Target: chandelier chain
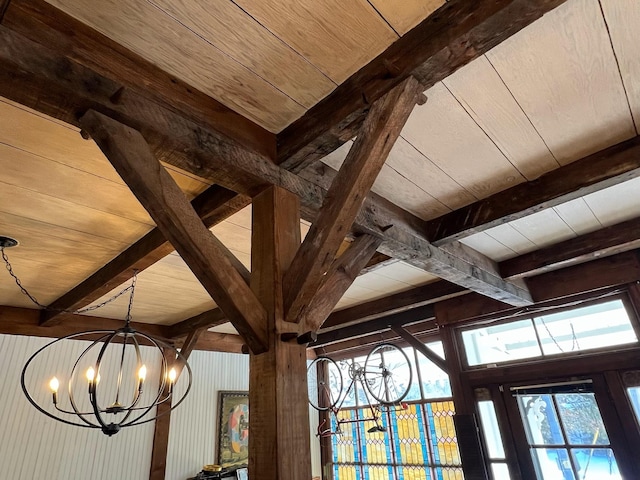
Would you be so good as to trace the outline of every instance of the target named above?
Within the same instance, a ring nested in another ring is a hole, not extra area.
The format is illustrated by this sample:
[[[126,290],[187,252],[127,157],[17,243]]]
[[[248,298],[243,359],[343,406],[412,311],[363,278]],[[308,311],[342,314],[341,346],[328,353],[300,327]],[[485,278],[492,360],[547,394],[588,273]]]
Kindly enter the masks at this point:
[[[75,310],[57,309],[41,304],[23,285],[20,279],[15,273],[7,255],[4,247],[0,247],[0,252],[6,268],[9,274],[14,280],[16,284],[24,295],[28,297],[35,305],[45,310],[61,313],[80,314],[99,309],[116,300],[121,296],[131,291],[131,293],[127,315],[127,321],[129,324],[131,318],[130,314],[132,306],[133,296],[133,291],[135,284],[137,273],[135,269],[132,283],[111,297],[100,303]]]

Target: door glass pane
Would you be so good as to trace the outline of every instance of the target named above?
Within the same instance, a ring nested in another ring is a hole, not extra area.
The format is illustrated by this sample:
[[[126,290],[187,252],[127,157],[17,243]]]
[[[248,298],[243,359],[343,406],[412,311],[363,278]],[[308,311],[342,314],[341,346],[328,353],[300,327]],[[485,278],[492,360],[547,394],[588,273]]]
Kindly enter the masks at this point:
[[[540,395],[518,395],[517,398],[519,407],[523,420],[528,441],[530,445],[563,445],[564,443],[560,425],[553,404],[552,395],[546,394]]]
[[[511,480],[509,470],[507,465],[503,463],[491,463],[491,469],[492,475],[494,480]]]
[[[640,387],[632,387],[627,389],[628,395],[634,411],[639,425],[640,425]]]
[[[621,478],[615,458],[611,449],[602,448],[590,449],[572,449],[571,452],[576,467],[580,473],[580,480],[590,480],[617,479]]]
[[[567,450],[563,449],[554,449],[536,448],[532,450],[532,456],[538,479],[543,480],[577,480],[573,473],[573,471]]]
[[[492,401],[479,401],[478,406],[481,424],[483,431],[488,453],[490,459],[505,459],[505,454],[503,444],[498,424],[494,405]]]
[[[573,445],[609,445],[609,440],[593,393],[570,393],[568,394],[557,394],[556,397],[557,406],[561,417],[567,439],[567,443]]]

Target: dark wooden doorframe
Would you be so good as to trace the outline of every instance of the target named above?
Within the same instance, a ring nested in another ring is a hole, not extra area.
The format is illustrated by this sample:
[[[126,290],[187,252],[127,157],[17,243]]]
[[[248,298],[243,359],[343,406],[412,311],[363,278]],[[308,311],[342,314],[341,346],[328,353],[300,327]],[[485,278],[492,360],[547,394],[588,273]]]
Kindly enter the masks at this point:
[[[623,478],[640,478],[640,467],[634,457],[633,448],[640,446],[640,434],[636,425],[635,431],[624,427],[624,418],[633,418],[633,412],[624,392],[622,396],[618,395],[612,395],[609,385],[610,381],[605,374],[597,373],[591,375],[571,378],[555,379],[559,383],[565,381],[579,383],[590,380],[593,386],[593,392],[609,437],[610,446],[614,453],[619,470]],[[506,459],[513,476],[522,475],[522,479],[537,479],[531,456],[530,449],[520,411],[510,388],[525,385],[531,385],[556,382],[541,382],[533,378],[531,382],[520,382],[502,385],[500,389],[495,385],[490,388],[493,398],[499,422],[503,419],[500,425],[503,442],[513,442],[516,458]],[[502,430],[505,419],[508,424],[509,432]],[[515,459],[518,465],[513,465]]]

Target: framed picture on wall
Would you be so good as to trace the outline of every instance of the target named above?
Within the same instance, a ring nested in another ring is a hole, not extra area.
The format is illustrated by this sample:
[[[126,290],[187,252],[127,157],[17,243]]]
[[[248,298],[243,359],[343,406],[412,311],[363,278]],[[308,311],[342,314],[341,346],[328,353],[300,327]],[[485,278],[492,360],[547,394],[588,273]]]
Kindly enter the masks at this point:
[[[224,468],[247,466],[248,462],[249,408],[249,397],[247,391],[220,391],[218,401],[218,418],[216,452],[217,463]]]

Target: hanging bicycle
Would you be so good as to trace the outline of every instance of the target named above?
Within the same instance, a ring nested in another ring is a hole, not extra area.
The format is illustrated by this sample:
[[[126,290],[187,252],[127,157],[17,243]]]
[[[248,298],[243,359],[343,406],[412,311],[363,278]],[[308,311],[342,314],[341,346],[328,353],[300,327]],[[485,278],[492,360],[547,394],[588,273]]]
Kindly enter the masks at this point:
[[[368,432],[384,432],[385,429],[380,422],[381,410],[398,404],[407,396],[411,385],[412,375],[410,362],[404,351],[392,344],[385,343],[377,346],[367,355],[363,365],[355,361],[349,363],[345,361],[340,362],[349,376],[349,384],[345,391],[342,370],[334,360],[326,356],[318,356],[307,368],[309,403],[317,410],[323,412],[329,411],[335,417],[336,430],[324,428],[327,418],[318,427],[318,436],[323,436],[341,433],[341,424],[371,421],[375,424]],[[370,413],[370,417],[353,419],[341,418],[338,414],[347,398],[360,398],[360,392],[364,396],[363,400]]]

